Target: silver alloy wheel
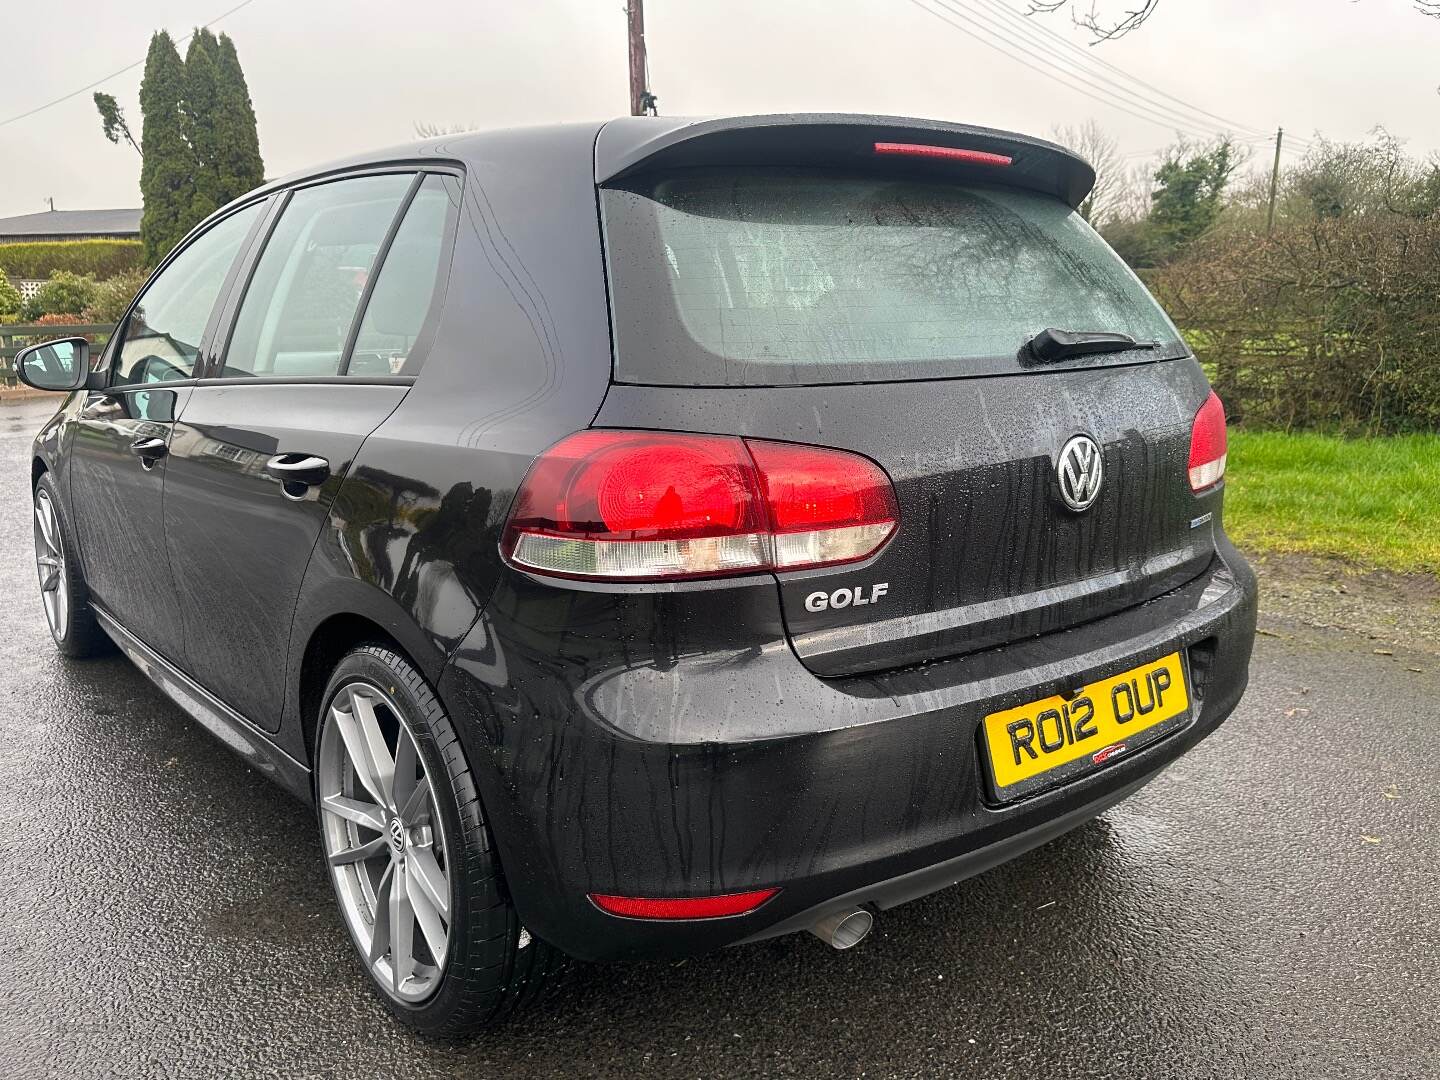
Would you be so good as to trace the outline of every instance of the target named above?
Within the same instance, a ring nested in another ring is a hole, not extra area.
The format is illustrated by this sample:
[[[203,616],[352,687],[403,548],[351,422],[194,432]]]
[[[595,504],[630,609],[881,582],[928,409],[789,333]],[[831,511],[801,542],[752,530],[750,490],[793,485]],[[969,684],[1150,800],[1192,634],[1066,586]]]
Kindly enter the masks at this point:
[[[49,493],[41,487],[35,494],[34,520],[35,555],[42,599],[50,628],[57,641],[63,641],[68,631],[69,592],[63,545],[58,518]]]
[[[428,774],[400,707],[377,687],[356,680],[341,687],[329,702],[320,737],[317,778],[324,846],[343,914],[355,941],[378,983],[396,1000],[413,1004],[427,999],[438,989],[447,956],[451,921],[450,852]]]

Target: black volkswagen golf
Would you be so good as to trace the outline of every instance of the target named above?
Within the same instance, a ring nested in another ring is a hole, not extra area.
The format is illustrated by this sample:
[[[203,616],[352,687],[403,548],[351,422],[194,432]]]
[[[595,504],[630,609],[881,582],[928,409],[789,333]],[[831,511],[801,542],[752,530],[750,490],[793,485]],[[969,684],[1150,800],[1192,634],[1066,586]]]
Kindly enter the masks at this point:
[[[1090,166],[1058,146],[985,128],[867,116],[790,115],[691,122],[649,118],[452,137],[361,157],[262,187],[204,221],[159,267],[97,357],[80,338],[35,347],[17,361],[27,383],[70,393],[33,448],[35,536],[42,599],[59,650],[80,657],[112,640],[183,709],[281,786],[314,804],[327,871],[361,962],[395,1015],[425,1032],[458,1033],[501,1019],[553,981],[564,960],[684,955],[807,929],[838,949],[857,944],[883,910],[951,884],[1056,837],[1132,793],[1222,723],[1244,691],[1255,623],[1255,579],[1222,530],[1225,412],[1175,328],[1136,278],[1075,212],[1094,180]]]

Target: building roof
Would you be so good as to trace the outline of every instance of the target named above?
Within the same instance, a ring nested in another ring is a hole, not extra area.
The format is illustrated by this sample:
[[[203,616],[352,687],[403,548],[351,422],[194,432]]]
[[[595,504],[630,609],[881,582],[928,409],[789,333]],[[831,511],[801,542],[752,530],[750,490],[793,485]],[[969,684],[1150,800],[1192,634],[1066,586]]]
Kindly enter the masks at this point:
[[[49,211],[0,219],[0,240],[18,237],[45,236],[104,237],[138,237],[142,210],[136,209],[65,210]]]

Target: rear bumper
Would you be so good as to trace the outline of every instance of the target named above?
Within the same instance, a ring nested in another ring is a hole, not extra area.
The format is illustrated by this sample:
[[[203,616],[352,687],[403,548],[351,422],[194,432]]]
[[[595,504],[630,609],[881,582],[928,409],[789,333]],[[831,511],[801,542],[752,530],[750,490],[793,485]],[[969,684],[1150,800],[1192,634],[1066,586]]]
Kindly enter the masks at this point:
[[[1166,596],[1087,625],[922,668],[846,679],[817,679],[796,659],[786,640],[771,579],[697,589],[558,588],[511,573],[446,670],[439,688],[461,731],[520,917],[533,932],[573,955],[589,960],[690,954],[804,928],[827,912],[863,902],[887,908],[989,868],[1072,828],[1128,795],[1214,730],[1233,710],[1245,688],[1255,625],[1255,583],[1243,559],[1222,538],[1219,557],[1202,576]],[[977,730],[985,714],[1101,678],[1178,649],[1188,653],[1196,707],[1190,724],[1067,785],[999,807],[987,801]],[[781,891],[753,914],[670,924],[609,916],[588,902],[589,893],[658,897],[714,895],[775,886]]]
[[[1000,865],[1052,840],[1096,817],[1140,789],[1162,770],[1157,770],[1106,792],[1097,799],[985,846],[966,851],[949,859],[881,881],[859,887],[766,927],[741,943],[749,943],[808,929],[826,915],[858,907],[868,907],[884,911],[941,890]]]

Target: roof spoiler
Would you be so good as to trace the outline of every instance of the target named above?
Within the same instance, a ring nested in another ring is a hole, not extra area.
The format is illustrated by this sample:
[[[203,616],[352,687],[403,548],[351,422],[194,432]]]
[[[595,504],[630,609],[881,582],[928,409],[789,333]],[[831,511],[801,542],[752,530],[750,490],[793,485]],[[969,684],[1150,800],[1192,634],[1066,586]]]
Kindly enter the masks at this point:
[[[942,176],[961,182],[1001,184],[1050,194],[1077,208],[1094,185],[1094,169],[1081,158],[1056,144],[1011,132],[945,122],[878,116],[835,114],[785,114],[696,120],[638,117],[613,120],[603,126],[595,144],[596,184],[610,184],[648,173],[707,166],[794,166],[858,168],[892,167],[916,175]],[[880,151],[876,144],[892,144],[890,152]],[[971,151],[967,154],[946,154],[944,150]]]

